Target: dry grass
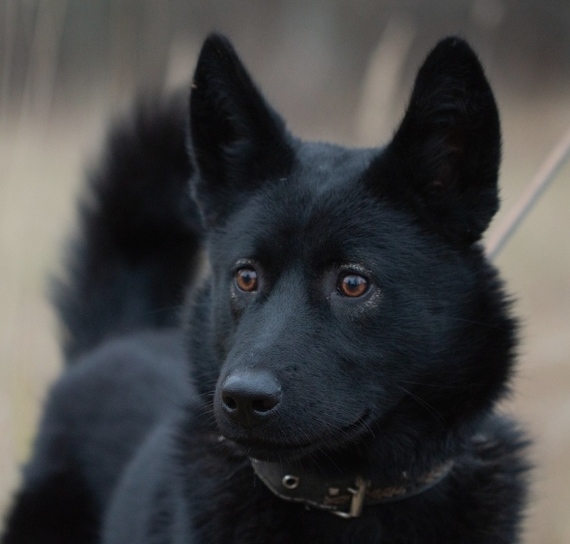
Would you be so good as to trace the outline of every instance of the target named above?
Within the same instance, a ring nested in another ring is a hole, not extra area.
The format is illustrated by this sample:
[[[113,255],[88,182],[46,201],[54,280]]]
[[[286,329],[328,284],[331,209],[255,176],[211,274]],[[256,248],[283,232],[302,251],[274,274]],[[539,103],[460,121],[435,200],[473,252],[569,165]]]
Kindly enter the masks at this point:
[[[55,123],[50,128],[46,138],[33,133],[33,124],[26,127],[16,125],[0,133],[1,164],[0,207],[0,456],[0,510],[4,510],[10,489],[14,487],[17,477],[16,466],[27,456],[46,386],[59,372],[59,355],[55,320],[47,299],[48,271],[55,271],[63,231],[69,226],[72,214],[73,188],[78,179],[78,143],[82,138],[74,139],[72,131],[63,137]]]

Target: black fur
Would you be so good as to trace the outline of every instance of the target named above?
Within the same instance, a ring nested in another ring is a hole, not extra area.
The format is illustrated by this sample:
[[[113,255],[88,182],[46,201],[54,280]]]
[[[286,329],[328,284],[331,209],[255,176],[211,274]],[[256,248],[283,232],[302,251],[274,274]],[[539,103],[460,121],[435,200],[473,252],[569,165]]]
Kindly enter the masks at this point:
[[[116,336],[143,327],[167,327],[177,324],[178,312],[171,310],[182,303],[185,286],[194,272],[202,236],[202,228],[188,189],[188,182],[192,172],[184,136],[187,122],[185,103],[180,95],[167,103],[157,99],[140,101],[130,119],[117,124],[111,132],[101,163],[91,175],[90,191],[81,208],[80,234],[70,250],[67,269],[69,277],[55,286],[55,301],[66,333],[64,346],[68,361],[92,348],[110,336]]]
[[[99,542],[279,544],[292,543],[517,543],[525,493],[525,441],[515,425],[495,413],[495,403],[507,393],[513,365],[517,329],[500,281],[478,242],[498,207],[499,118],[491,90],[476,56],[464,42],[453,37],[439,43],[419,71],[407,112],[391,143],[380,149],[348,149],[328,144],[303,142],[288,133],[283,121],[261,96],[228,41],[215,34],[206,40],[196,70],[190,104],[189,143],[194,167],[191,184],[197,208],[187,196],[185,181],[192,172],[184,156],[184,115],[177,106],[160,106],[111,138],[107,162],[95,179],[94,204],[83,213],[82,241],[75,253],[69,286],[60,294],[59,306],[70,336],[66,349],[73,364],[52,391],[23,488],[8,519],[5,544],[44,542]],[[440,482],[412,498],[364,507],[361,517],[348,520],[276,497],[254,474],[249,457],[314,471],[325,479],[356,473],[387,487],[397,485],[405,472],[413,482],[445,462],[453,461],[451,472]],[[194,281],[202,240],[209,261],[205,281]],[[175,326],[185,284],[191,286],[182,327]],[[73,514],[68,536],[63,534],[64,512]],[[356,297],[345,286],[365,285]]]

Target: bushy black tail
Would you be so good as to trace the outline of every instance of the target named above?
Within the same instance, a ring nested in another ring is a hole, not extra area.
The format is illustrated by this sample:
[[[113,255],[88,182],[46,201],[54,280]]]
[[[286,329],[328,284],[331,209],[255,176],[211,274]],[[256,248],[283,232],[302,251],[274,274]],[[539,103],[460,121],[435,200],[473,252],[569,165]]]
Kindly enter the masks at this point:
[[[109,135],[103,159],[90,178],[90,193],[80,209],[80,234],[71,246],[66,280],[57,282],[54,299],[65,329],[64,350],[68,361],[110,336],[145,327],[163,327],[175,324],[186,286],[197,266],[202,232],[198,212],[190,196],[188,183],[192,170],[186,147],[187,114],[182,96],[166,101],[157,99],[138,103],[131,118],[116,125]]]

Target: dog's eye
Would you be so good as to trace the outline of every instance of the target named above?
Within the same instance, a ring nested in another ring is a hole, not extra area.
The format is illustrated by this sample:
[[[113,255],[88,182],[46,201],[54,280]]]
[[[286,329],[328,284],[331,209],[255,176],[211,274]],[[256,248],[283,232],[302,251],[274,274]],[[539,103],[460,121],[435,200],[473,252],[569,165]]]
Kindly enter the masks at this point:
[[[338,280],[337,289],[343,296],[355,298],[364,295],[367,291],[369,287],[369,283],[368,279],[358,274],[350,273],[344,273],[339,276]]]
[[[237,286],[241,291],[248,292],[253,292],[257,290],[258,286],[258,278],[257,273],[254,268],[250,267],[241,267],[236,271],[235,276],[235,282]]]

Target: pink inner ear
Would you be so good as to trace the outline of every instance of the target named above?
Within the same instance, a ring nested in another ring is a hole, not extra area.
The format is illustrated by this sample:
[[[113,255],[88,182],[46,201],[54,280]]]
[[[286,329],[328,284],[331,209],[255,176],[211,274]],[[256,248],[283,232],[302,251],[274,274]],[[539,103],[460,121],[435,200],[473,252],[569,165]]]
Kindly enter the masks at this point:
[[[456,181],[458,164],[460,159],[460,153],[452,153],[438,169],[437,175],[430,184],[430,188],[434,191],[439,192],[445,189],[449,189],[455,185]]]
[[[429,186],[432,191],[440,192],[446,189],[450,189],[456,185],[458,172],[463,155],[463,150],[459,147],[448,146],[448,154],[442,161],[442,163],[438,167],[434,177]]]

